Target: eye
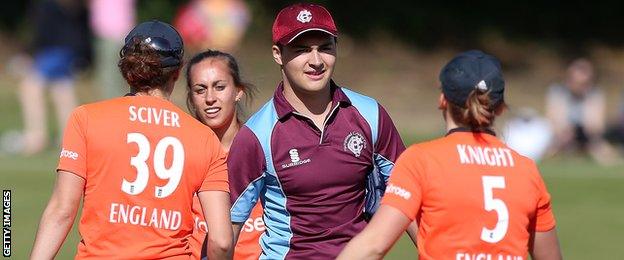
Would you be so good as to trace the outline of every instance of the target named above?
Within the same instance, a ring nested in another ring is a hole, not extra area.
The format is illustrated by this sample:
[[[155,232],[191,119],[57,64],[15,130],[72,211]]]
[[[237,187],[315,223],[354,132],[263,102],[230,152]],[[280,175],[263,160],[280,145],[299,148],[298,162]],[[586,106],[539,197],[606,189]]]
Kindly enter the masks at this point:
[[[334,49],[333,45],[325,45],[320,47],[321,51],[328,52],[333,51]]]
[[[216,87],[215,85],[215,90],[220,91],[224,90],[226,87],[226,85],[217,85]]]
[[[193,92],[196,94],[201,95],[199,94],[204,94],[206,91],[206,89],[202,87],[197,87],[199,88],[195,88]]]
[[[297,48],[296,50],[295,48],[295,53],[299,53],[297,54],[308,52],[308,49],[306,48]]]

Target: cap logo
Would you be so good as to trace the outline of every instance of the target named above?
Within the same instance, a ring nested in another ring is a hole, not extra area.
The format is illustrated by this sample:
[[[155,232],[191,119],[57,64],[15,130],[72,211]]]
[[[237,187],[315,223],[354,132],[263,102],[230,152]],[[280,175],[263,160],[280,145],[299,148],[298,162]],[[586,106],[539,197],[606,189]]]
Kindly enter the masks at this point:
[[[488,89],[488,87],[485,81],[481,80],[483,81],[481,81],[474,87],[477,89],[483,92],[487,91]]]
[[[312,15],[310,11],[303,9],[305,10],[301,10],[297,16],[297,20],[302,23],[307,23],[311,21],[312,17]]]

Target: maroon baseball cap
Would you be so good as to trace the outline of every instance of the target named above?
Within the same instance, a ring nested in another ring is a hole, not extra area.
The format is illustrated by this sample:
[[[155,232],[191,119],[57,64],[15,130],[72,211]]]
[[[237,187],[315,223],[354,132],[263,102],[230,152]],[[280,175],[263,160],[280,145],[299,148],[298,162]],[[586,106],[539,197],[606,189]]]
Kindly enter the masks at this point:
[[[338,31],[331,15],[327,9],[319,5],[303,3],[299,3],[283,8],[276,17],[272,29],[272,37],[273,43],[279,43],[283,45],[286,45],[302,34],[309,31],[321,31],[336,37],[338,36]]]

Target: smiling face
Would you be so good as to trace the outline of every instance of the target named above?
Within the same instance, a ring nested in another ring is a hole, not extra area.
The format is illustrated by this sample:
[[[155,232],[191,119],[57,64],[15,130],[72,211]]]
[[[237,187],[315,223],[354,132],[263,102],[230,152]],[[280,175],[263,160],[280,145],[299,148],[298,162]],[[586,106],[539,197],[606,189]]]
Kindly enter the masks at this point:
[[[195,109],[196,114],[202,122],[217,132],[225,131],[236,119],[236,104],[243,94],[243,90],[235,85],[234,80],[226,63],[223,59],[207,58],[193,66],[190,73],[191,101]]]
[[[329,87],[329,82],[332,76],[336,59],[336,43],[334,37],[326,33],[319,31],[311,31],[303,34],[296,38],[289,44],[280,48],[277,46],[273,46],[273,53],[275,61],[282,66],[284,79],[284,84],[288,85],[296,91],[312,93],[317,92]]]

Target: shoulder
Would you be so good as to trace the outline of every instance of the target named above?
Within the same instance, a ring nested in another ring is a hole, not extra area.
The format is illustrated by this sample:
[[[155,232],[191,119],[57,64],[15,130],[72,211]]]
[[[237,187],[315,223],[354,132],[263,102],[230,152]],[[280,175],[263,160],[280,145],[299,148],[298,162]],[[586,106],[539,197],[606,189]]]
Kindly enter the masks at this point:
[[[342,87],[337,88],[344,93],[354,106],[366,107],[371,106],[377,108],[378,104],[377,100],[369,96],[360,93],[349,89],[350,88]]]
[[[250,117],[244,125],[249,128],[252,132],[257,134],[264,131],[271,130],[277,121],[278,117],[275,107],[273,99],[272,98],[264,104],[259,110]]]

